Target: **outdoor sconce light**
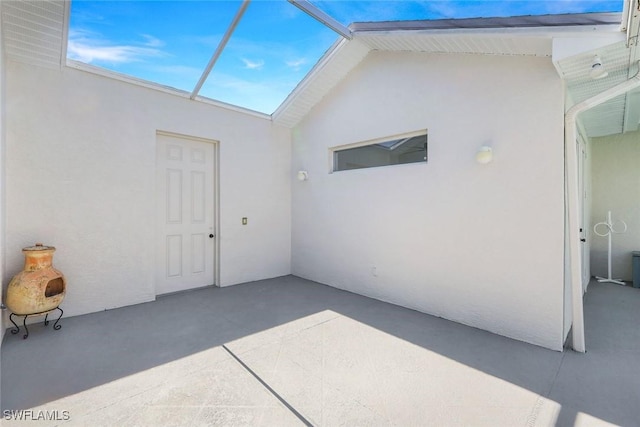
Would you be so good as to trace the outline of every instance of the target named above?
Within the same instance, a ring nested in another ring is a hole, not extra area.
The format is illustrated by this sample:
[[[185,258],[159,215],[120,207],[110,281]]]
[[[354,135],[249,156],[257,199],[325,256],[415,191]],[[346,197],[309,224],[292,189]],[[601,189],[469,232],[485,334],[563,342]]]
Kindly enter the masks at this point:
[[[608,75],[608,71],[603,67],[602,62],[599,56],[595,54],[589,74],[592,79],[600,79],[605,77]]]
[[[482,146],[477,152],[475,157],[478,164],[486,164],[491,162],[492,160],[492,148],[488,146]]]
[[[297,173],[297,179],[300,181],[304,181],[308,180],[308,172],[302,170]]]

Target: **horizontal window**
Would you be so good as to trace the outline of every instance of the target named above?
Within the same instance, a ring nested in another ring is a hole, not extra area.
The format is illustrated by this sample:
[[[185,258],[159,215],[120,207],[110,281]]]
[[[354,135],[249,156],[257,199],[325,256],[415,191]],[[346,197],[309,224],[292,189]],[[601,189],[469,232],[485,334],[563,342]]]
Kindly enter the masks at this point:
[[[412,163],[427,162],[427,132],[416,135],[415,133],[410,136],[398,137],[392,137],[393,139],[384,139],[350,148],[338,149],[334,149],[333,154],[333,171],[338,171]]]

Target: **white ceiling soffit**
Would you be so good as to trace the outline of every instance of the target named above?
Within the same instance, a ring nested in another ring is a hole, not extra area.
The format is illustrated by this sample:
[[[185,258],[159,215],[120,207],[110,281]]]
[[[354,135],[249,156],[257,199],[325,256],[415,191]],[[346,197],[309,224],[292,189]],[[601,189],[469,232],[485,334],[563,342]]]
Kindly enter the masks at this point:
[[[2,28],[5,53],[7,57],[13,60],[39,66],[54,68],[60,68],[64,63],[66,52],[66,21],[68,2],[43,0],[41,1],[0,1],[0,10],[2,14]]]
[[[632,71],[629,66],[632,49],[626,47],[625,41],[621,41],[611,45],[581,53],[561,60],[555,64],[565,82],[572,101],[576,104],[627,80],[630,74],[637,72],[634,66]],[[631,94],[626,94],[617,97],[605,103],[586,111],[579,116],[581,122],[589,137],[596,137],[614,134],[623,133],[625,129],[625,114],[628,108],[627,103],[627,98]],[[596,54],[599,56],[608,74],[605,78],[597,79],[591,78],[589,74]]]
[[[368,33],[360,34],[356,33],[357,40],[363,42],[373,50],[442,53],[516,55],[551,56],[551,38],[541,37],[514,36],[479,34],[432,34],[403,32],[399,33],[381,34]]]
[[[598,137],[623,133],[624,119],[626,104],[626,97],[629,96],[625,94],[617,97],[605,103],[583,112],[580,119],[589,137]]]

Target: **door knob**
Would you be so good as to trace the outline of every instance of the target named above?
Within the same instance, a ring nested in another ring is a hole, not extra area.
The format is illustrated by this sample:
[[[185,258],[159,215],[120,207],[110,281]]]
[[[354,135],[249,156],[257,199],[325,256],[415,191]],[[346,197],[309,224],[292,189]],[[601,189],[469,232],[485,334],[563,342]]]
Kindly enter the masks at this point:
[[[214,234],[209,234],[209,238],[214,238],[215,237]]]

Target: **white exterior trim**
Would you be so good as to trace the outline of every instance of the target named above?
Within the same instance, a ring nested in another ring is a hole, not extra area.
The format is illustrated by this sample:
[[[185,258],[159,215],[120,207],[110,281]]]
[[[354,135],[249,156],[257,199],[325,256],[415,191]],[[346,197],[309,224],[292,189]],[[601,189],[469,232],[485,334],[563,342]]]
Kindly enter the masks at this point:
[[[191,100],[189,92],[184,91],[145,80],[133,77],[70,59],[67,59],[66,65],[67,67],[113,79],[169,94]],[[197,96],[194,100],[229,110],[268,120],[271,120],[271,116],[267,114],[223,102],[200,96]]]
[[[67,58],[68,41],[69,33],[69,28],[70,12],[71,2],[72,1],[68,0],[64,2],[64,11],[63,20],[62,37],[61,44],[60,67],[61,69],[65,66]]]

